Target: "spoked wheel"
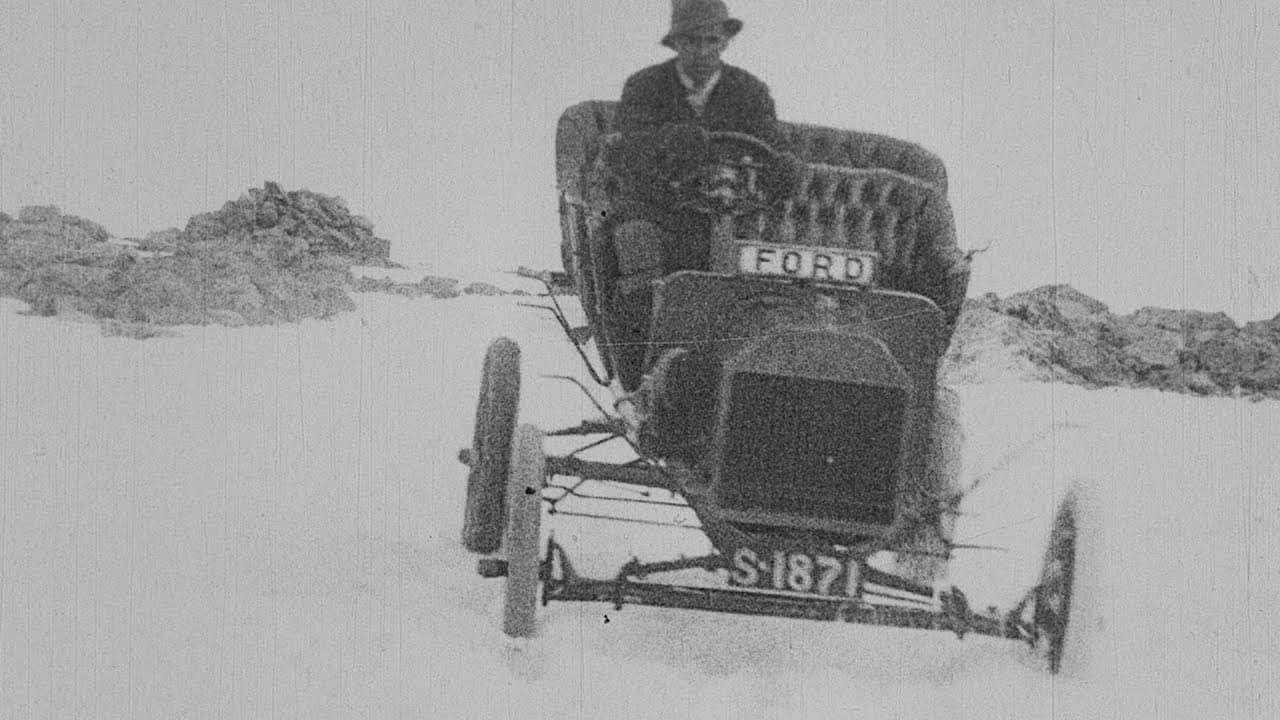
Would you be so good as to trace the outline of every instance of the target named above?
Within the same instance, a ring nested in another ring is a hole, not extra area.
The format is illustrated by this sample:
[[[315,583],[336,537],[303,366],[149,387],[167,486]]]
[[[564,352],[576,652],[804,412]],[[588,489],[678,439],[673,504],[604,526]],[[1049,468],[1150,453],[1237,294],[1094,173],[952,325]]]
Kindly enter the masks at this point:
[[[474,553],[492,553],[499,549],[506,520],[506,497],[513,435],[517,421],[520,386],[520,350],[515,341],[499,337],[488,346],[484,362],[470,457],[462,538],[463,545]]]
[[[1070,614],[1075,568],[1077,529],[1077,508],[1074,496],[1069,495],[1060,506],[1052,528],[1039,583],[1034,592],[1034,608],[1032,616],[1036,645],[1045,656],[1050,673],[1058,673],[1061,667]]]
[[[508,511],[504,544],[507,563],[503,624],[504,633],[512,637],[531,637],[536,631],[536,612],[540,579],[540,533],[542,490],[545,480],[545,457],[543,452],[541,431],[530,425],[522,425],[516,430],[511,451],[511,468],[508,483],[507,507]]]

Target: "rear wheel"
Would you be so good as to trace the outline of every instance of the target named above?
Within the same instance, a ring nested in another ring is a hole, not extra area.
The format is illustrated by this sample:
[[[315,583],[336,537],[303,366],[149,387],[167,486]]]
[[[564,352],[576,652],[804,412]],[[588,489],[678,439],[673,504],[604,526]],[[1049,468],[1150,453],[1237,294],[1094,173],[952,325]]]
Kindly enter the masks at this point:
[[[1035,603],[1032,618],[1037,648],[1044,654],[1050,673],[1058,673],[1061,668],[1069,621],[1074,580],[1077,532],[1077,504],[1073,495],[1068,495],[1059,508],[1051,531],[1039,582],[1034,594]]]
[[[540,531],[542,491],[545,478],[545,458],[542,447],[542,435],[535,426],[523,425],[516,430],[511,452],[511,466],[508,483],[506,532],[503,543],[506,551],[507,569],[503,624],[504,633],[512,637],[530,637],[535,633],[537,596],[540,580],[540,556],[541,542]]]
[[[462,536],[463,545],[474,553],[492,553],[499,549],[506,520],[506,499],[513,432],[516,426],[520,388],[520,350],[515,342],[505,337],[493,341],[488,348],[484,362],[471,451]]]

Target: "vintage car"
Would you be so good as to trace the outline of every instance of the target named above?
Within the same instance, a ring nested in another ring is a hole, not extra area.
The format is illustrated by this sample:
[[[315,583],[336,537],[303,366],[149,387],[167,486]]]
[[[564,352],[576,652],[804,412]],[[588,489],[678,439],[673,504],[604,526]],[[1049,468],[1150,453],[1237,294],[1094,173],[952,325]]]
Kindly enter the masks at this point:
[[[483,369],[473,445],[459,453],[469,470],[462,543],[479,555],[482,575],[507,578],[504,630],[513,636],[533,635],[537,601],[585,601],[650,605],[951,630],[1024,640],[1041,650],[1051,670],[1059,667],[1069,611],[1074,541],[1073,506],[1064,502],[1046,553],[1042,578],[1014,609],[975,611],[959,589],[945,585],[946,561],[958,548],[948,532],[960,502],[956,481],[955,431],[939,408],[946,399],[936,380],[959,307],[939,307],[938,297],[962,295],[968,272],[932,272],[927,254],[956,244],[944,165],[918,145],[880,135],[782,122],[789,158],[753,137],[732,133],[683,134],[681,173],[660,183],[656,210],[695,215],[704,221],[673,225],[698,231],[636,235],[621,228],[649,217],[609,154],[623,139],[610,131],[615,103],[594,100],[569,107],[561,117],[556,138],[564,271],[581,303],[587,327],[574,327],[547,281],[549,305],[595,381],[612,394],[613,406],[593,400],[600,415],[573,427],[544,431],[519,423],[520,353],[515,343],[502,337],[490,344]],[[706,556],[627,564],[611,579],[579,576],[561,544],[541,538],[541,517],[581,493],[585,482],[663,490],[691,508],[714,550]],[[706,267],[673,266],[661,260],[671,245],[699,248]],[[610,441],[628,446],[631,458],[620,463],[587,459],[583,453]],[[584,436],[584,446],[562,454],[544,453],[544,436]],[[693,569],[719,577],[723,583],[690,585],[664,581],[663,576]],[[887,570],[868,561],[887,552],[899,561]]]

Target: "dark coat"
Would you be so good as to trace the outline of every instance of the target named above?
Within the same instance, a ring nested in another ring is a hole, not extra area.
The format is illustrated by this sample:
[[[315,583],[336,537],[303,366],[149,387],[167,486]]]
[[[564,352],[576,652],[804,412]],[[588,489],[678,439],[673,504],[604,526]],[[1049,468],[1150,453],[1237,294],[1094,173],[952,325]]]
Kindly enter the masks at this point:
[[[686,99],[687,91],[680,81],[676,68],[676,59],[672,59],[641,70],[626,79],[613,130],[628,133],[658,130],[666,124],[696,124],[710,131],[731,131],[749,134],[766,142],[778,149],[784,150],[777,122],[775,106],[766,84],[744,70],[727,64],[722,66],[720,79],[710,95],[701,116],[696,115]]]
[[[676,58],[646,68],[627,78],[611,129],[624,136],[606,152],[609,166],[627,180],[629,197],[660,207],[671,205],[667,181],[684,175],[704,163],[707,146],[704,132],[725,131],[745,133],[763,141],[780,152],[780,160],[761,180],[779,200],[785,197],[797,174],[799,161],[790,155],[778,122],[774,104],[766,85],[746,71],[730,65],[722,65],[720,78],[708,98],[701,115],[696,114],[686,98],[688,91],[681,82],[676,67]]]

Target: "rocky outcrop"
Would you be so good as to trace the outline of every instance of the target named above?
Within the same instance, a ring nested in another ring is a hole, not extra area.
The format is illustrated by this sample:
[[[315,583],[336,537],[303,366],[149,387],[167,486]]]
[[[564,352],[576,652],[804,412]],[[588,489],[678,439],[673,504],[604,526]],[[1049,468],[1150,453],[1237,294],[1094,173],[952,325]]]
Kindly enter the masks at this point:
[[[38,314],[54,314],[59,310],[93,312],[87,299],[110,294],[112,275],[130,263],[128,248],[107,242],[111,235],[100,225],[76,216],[62,215],[55,206],[30,206],[22,209],[15,219],[5,215],[0,225],[0,294],[15,296],[28,302]]]
[[[262,189],[251,189],[237,201],[227,203],[218,211],[193,216],[177,239],[177,245],[223,240],[233,238],[258,246],[269,245],[279,261],[289,263],[304,257],[339,257],[348,260],[347,264],[376,265],[388,263],[390,243],[374,236],[372,223],[362,216],[352,216],[342,198],[304,191],[284,192],[276,183],[267,182]],[[163,240],[154,233],[150,237],[154,243]]]
[[[1001,299],[991,294],[967,300],[943,368],[946,381],[959,383],[1014,378],[1061,381],[1096,387],[1111,386],[1144,387],[1206,395],[1239,395],[1280,398],[1280,317],[1239,327],[1226,314],[1145,307],[1128,315],[1114,316],[1104,304],[1066,285],[1042,287]]]
[[[356,307],[348,294],[351,265],[389,265],[389,242],[376,237],[368,219],[351,214],[341,198],[304,191],[287,192],[269,181],[218,210],[193,216],[184,228],[155,232],[140,240],[115,241],[103,227],[81,218],[63,214],[55,207],[26,207],[14,218],[0,217],[0,293],[24,299],[37,314],[80,314],[119,325],[227,324],[252,325],[326,317]]]
[[[427,296],[437,298],[450,298],[457,297],[461,294],[458,288],[459,281],[454,279],[431,276],[426,276],[416,282],[399,282],[384,278],[373,278],[363,277],[357,278],[354,284],[354,290],[361,292],[380,292],[414,298]]]

